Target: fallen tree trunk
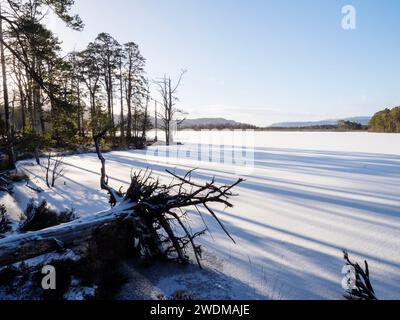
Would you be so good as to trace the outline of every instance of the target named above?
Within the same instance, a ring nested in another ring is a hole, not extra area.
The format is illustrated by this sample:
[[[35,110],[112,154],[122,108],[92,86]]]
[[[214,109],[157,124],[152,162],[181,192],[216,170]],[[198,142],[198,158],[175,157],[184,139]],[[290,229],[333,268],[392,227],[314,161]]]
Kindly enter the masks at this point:
[[[180,262],[187,262],[189,258],[186,252],[188,248],[191,248],[200,267],[201,247],[195,244],[195,239],[206,231],[207,225],[203,231],[192,234],[186,220],[188,216],[187,208],[191,208],[200,213],[199,207],[203,206],[219,224],[227,235],[234,241],[232,237],[209,205],[213,203],[219,203],[232,208],[229,198],[236,195],[230,190],[243,181],[240,179],[231,185],[217,186],[214,178],[208,183],[200,184],[192,181],[192,171],[188,172],[184,177],[180,177],[171,172],[172,180],[169,185],[161,184],[159,180],[153,178],[151,172],[140,172],[132,175],[130,187],[125,194],[108,186],[108,179],[105,168],[105,160],[101,153],[99,142],[105,131],[99,135],[95,136],[96,149],[100,160],[102,164],[100,185],[102,189],[107,190],[110,196],[111,209],[61,225],[43,230],[10,236],[0,240],[0,267],[5,266],[51,252],[76,247],[92,239],[98,229],[108,224],[130,223],[132,227],[132,239],[138,252],[148,258],[163,258],[174,259]]]
[[[123,209],[131,209],[132,205],[121,204],[121,205],[109,211],[96,214],[92,216],[83,218],[58,226],[37,231],[13,235],[0,240],[0,267],[6,266],[54,251],[61,251],[67,248],[77,247],[83,243],[91,239],[98,228],[109,223],[117,224],[128,217],[130,210]]]

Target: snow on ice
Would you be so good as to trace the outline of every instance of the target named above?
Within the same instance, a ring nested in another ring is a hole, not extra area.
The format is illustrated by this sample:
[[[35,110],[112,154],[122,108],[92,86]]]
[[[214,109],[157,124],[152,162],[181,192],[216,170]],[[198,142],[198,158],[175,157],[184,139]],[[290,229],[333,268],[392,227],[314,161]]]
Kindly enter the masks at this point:
[[[208,261],[208,265],[221,264],[218,269],[228,279],[235,279],[225,283],[229,288],[230,298],[301,299],[341,299],[343,292],[341,285],[343,261],[342,249],[347,249],[353,258],[362,262],[365,258],[370,264],[371,277],[377,296],[383,299],[400,299],[400,136],[395,134],[280,132],[254,132],[253,143],[230,146],[233,152],[239,147],[254,158],[250,170],[240,171],[240,164],[204,161],[198,161],[198,157],[189,157],[183,161],[181,152],[177,152],[181,158],[165,157],[168,151],[173,155],[176,148],[190,148],[195,151],[199,143],[220,152],[220,138],[230,132],[215,132],[211,134],[188,131],[181,131],[174,140],[184,143],[179,146],[154,146],[147,151],[121,151],[105,154],[110,185],[117,189],[129,186],[131,170],[144,170],[148,168],[167,182],[169,177],[165,169],[174,170],[178,174],[183,174],[194,167],[198,168],[193,177],[200,180],[210,180],[214,175],[219,183],[229,184],[239,177],[247,180],[236,189],[240,196],[233,199],[234,208],[217,207],[216,211],[238,244],[233,244],[205,211],[203,216],[210,228],[210,233],[200,240],[207,251],[217,258],[213,261]],[[73,208],[82,216],[108,209],[107,195],[99,189],[99,174],[100,164],[95,154],[82,154],[64,158],[66,173],[54,190],[48,190],[45,185],[42,170],[28,161],[19,164],[31,178],[31,184],[43,188],[44,192],[37,194],[22,184],[16,186],[14,199],[2,198],[14,217],[18,217],[31,197],[47,200],[50,205],[58,209]],[[159,281],[159,288],[168,292],[171,281]],[[202,228],[202,220],[200,216],[193,221],[194,228]]]

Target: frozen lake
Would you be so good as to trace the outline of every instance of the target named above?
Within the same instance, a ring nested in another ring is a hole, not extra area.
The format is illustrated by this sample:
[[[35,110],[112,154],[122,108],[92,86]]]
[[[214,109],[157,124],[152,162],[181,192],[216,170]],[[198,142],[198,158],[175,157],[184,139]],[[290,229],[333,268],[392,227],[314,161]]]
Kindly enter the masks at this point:
[[[259,132],[238,138],[229,132],[202,133],[186,131],[179,132],[175,141],[183,142],[184,146],[154,146],[147,151],[113,152],[105,155],[111,184],[115,187],[128,186],[131,169],[136,170],[149,168],[166,179],[165,169],[175,170],[179,175],[194,167],[198,168],[194,176],[198,180],[207,180],[215,175],[219,183],[230,183],[240,176],[247,180],[237,188],[239,196],[233,199],[235,207],[230,209],[215,208],[227,228],[237,241],[237,245],[230,242],[210,218],[206,217],[212,236],[206,235],[200,242],[222,262],[221,272],[237,280],[230,289],[233,298],[249,298],[260,297],[276,299],[340,299],[344,291],[341,286],[343,261],[341,250],[347,248],[352,258],[359,260],[367,259],[370,265],[371,279],[379,298],[400,300],[400,135],[391,134],[297,132]],[[99,162],[94,154],[65,157],[66,173],[63,192],[47,191],[40,195],[56,207],[75,207],[79,213],[96,212],[107,208],[107,198],[99,189]],[[251,157],[252,161],[225,164],[221,161],[209,162],[216,155],[236,153],[242,158]],[[32,178],[32,182],[44,188],[42,170],[35,166],[24,166]],[[17,188],[16,196],[21,210],[33,192],[22,185]],[[204,158],[200,161],[197,153],[203,146],[210,156],[209,160]],[[224,140],[234,142],[221,149],[220,144]],[[201,228],[201,218],[194,218],[194,225]]]

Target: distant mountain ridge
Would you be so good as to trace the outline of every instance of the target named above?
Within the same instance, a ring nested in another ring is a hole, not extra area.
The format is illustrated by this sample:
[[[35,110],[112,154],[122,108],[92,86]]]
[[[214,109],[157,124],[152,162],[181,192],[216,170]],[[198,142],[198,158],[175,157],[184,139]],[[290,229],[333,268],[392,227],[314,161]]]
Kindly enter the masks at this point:
[[[239,122],[232,120],[228,120],[224,118],[195,118],[193,119],[185,119],[182,124],[187,125],[199,125],[220,124],[240,124]],[[150,117],[150,120],[153,121],[156,119],[154,117]],[[160,117],[157,121],[161,121]]]
[[[318,121],[291,122],[282,122],[273,124],[265,128],[303,128],[316,126],[333,125],[337,125],[339,120],[344,120],[358,123],[367,126],[372,117],[368,116],[360,116],[358,117],[353,117],[338,119],[330,119]],[[214,126],[219,127],[230,127],[252,125],[232,120],[226,119],[221,117],[213,118],[204,118],[186,119],[178,126],[182,129],[187,129],[199,127],[210,127]],[[155,126],[155,118],[150,116],[150,122]],[[160,126],[163,120],[158,119],[158,126]]]
[[[368,116],[361,116],[359,117],[354,117],[339,119],[332,119],[317,121],[295,122],[284,122],[272,124],[270,127],[273,128],[294,128],[309,127],[314,126],[333,125],[337,125],[338,121],[343,120],[359,123],[363,125],[368,125],[368,124],[372,117]]]

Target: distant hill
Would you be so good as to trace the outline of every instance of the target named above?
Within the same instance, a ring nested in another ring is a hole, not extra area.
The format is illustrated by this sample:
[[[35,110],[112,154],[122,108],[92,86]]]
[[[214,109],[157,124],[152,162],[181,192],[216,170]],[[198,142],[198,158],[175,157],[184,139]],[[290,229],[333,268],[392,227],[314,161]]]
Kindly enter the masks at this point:
[[[220,129],[223,128],[232,128],[251,127],[255,127],[248,124],[241,123],[233,120],[229,120],[224,118],[197,118],[195,119],[187,119],[182,122],[179,126],[180,129],[201,129],[205,128],[209,129],[216,128]],[[152,117],[150,120],[154,125],[156,120]],[[163,120],[158,119],[158,125],[160,126]]]
[[[224,118],[199,118],[197,119],[186,119],[180,126],[181,128],[197,126],[232,126],[238,125],[242,124],[233,120],[228,120]]]
[[[364,125],[368,125],[368,124],[371,119],[371,117],[367,116],[362,116],[360,117],[353,117],[341,119],[333,119],[317,121],[299,122],[288,122],[276,123],[270,126],[272,128],[300,128],[318,126],[322,126],[337,125],[340,120],[342,120],[354,122]]]

